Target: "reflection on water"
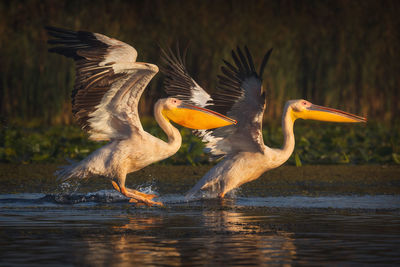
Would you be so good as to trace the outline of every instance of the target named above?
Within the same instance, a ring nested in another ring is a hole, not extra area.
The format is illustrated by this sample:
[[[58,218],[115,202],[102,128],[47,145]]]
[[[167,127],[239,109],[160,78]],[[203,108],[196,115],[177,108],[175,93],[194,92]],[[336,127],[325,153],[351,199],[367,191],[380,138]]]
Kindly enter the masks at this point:
[[[246,264],[256,264],[260,265],[269,263],[290,264],[296,253],[296,248],[292,237],[293,233],[266,229],[257,224],[268,217],[254,215],[248,216],[244,213],[224,211],[184,212],[178,212],[158,214],[151,213],[130,215],[126,216],[127,222],[124,224],[111,226],[115,234],[88,235],[81,240],[86,248],[78,262],[89,264],[94,263],[107,266],[110,262],[117,264],[132,263],[151,265],[164,264],[172,265],[193,264],[221,264],[225,263]]]
[[[249,205],[252,199],[240,198],[236,200],[183,202],[181,196],[171,196],[163,200],[170,203],[164,208],[137,208],[118,199],[106,195],[107,199],[115,199],[109,203],[99,200],[71,205],[59,204],[54,198],[28,194],[17,196],[0,196],[0,265],[24,264],[28,263],[58,265],[62,264],[130,266],[135,264],[148,265],[168,265],[172,266],[187,265],[280,265],[323,265],[328,263],[343,264],[363,264],[368,263],[385,264],[394,264],[399,261],[400,249],[400,223],[399,208],[381,209],[375,207],[371,209],[351,208],[333,209],[329,206],[315,208],[311,207],[271,206],[262,203],[271,203],[273,199],[257,199],[253,201],[258,205]],[[395,201],[399,198],[389,196],[385,201]],[[372,196],[364,201],[374,201]],[[337,195],[336,201],[344,201]],[[353,202],[361,202],[360,197]],[[320,204],[323,199],[316,199]],[[343,199],[350,201],[349,196]],[[376,201],[383,200],[379,196]],[[289,198],[286,202],[294,201]]]

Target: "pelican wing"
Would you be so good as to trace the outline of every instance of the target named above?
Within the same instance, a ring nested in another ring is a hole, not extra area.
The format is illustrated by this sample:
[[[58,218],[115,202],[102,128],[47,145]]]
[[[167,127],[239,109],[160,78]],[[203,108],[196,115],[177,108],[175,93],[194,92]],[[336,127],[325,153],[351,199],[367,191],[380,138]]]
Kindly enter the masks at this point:
[[[74,59],[76,63],[76,76],[74,88],[72,92],[72,110],[75,118],[80,126],[90,134],[89,138],[93,140],[99,140],[122,139],[127,137],[135,131],[143,130],[138,113],[138,102],[145,88],[152,78],[158,71],[158,67],[151,64],[136,62],[137,52],[134,48],[125,43],[101,34],[82,31],[73,31],[51,27],[46,27],[50,36],[55,37],[47,42],[56,46],[48,50]]]
[[[205,130],[197,131],[197,135],[201,137],[206,144],[206,150],[215,157],[220,157],[229,154],[245,151],[261,152],[265,149],[262,134],[262,121],[265,108],[265,92],[262,86],[262,75],[266,64],[272,51],[272,49],[267,52],[263,60],[258,74],[255,69],[252,57],[246,46],[244,55],[240,48],[237,48],[237,52],[232,51],[233,64],[224,60],[225,65],[221,68],[223,75],[218,75],[219,81],[217,92],[213,96],[213,102],[215,110],[232,118],[238,121],[237,125],[229,126],[211,130]]]
[[[179,47],[177,46],[176,56],[169,47],[167,50],[161,49],[162,55],[162,60],[165,66],[161,68],[162,72],[166,75],[164,82],[164,89],[167,94],[197,106],[203,107],[212,105],[212,99],[210,95],[200,86],[196,82],[188,73],[185,66],[186,50],[185,51],[182,58],[180,54]]]

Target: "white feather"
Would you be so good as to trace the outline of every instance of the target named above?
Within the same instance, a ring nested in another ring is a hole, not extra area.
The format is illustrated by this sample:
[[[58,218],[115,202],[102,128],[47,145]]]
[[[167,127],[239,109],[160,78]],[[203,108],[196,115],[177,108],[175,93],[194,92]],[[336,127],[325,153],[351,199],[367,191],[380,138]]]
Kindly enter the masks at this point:
[[[212,103],[212,99],[210,95],[202,88],[192,79],[192,81],[195,85],[195,87],[191,87],[191,98],[190,100],[197,105],[201,107],[205,107],[207,105]]]

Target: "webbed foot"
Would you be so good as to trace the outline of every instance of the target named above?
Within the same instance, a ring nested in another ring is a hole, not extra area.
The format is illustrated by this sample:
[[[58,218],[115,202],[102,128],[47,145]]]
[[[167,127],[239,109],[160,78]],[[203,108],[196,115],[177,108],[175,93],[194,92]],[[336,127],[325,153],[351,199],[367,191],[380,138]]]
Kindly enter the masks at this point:
[[[119,186],[115,181],[111,181],[112,184],[115,190],[119,191],[120,193],[129,198],[132,198],[128,201],[131,203],[135,203],[137,205],[146,204],[144,205],[151,206],[156,205],[163,206],[163,202],[158,202],[151,200],[155,197],[157,197],[157,195],[151,194],[147,194],[140,192],[136,190],[130,189],[123,186]]]

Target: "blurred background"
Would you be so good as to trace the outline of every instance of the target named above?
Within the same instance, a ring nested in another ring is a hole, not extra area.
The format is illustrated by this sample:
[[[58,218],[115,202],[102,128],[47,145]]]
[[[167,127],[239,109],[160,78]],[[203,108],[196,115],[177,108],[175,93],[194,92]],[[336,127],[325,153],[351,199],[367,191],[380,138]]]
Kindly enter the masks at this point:
[[[71,114],[70,94],[74,81],[74,65],[72,60],[48,52],[47,35],[43,27],[47,25],[72,29],[97,32],[123,41],[137,48],[139,61],[161,64],[159,44],[173,46],[178,40],[182,46],[190,45],[187,60],[188,70],[201,86],[212,91],[215,87],[223,58],[230,60],[230,52],[237,46],[247,45],[258,65],[268,48],[274,49],[264,75],[264,85],[267,89],[268,101],[264,127],[266,143],[272,146],[281,146],[280,118],[284,104],[289,99],[304,98],[314,103],[341,109],[368,117],[368,126],[329,126],[317,134],[311,135],[318,123],[303,123],[305,128],[296,128],[297,147],[291,162],[305,162],[313,147],[319,147],[309,161],[315,163],[331,162],[333,157],[324,158],[324,154],[336,153],[334,162],[391,163],[400,163],[399,127],[400,63],[400,2],[395,0],[376,1],[372,0],[354,1],[223,1],[73,1],[32,0],[28,1],[0,1],[0,107],[1,113],[0,160],[7,162],[21,162],[44,161],[67,156],[74,158],[81,158],[98,146],[84,140],[85,136],[74,124]],[[162,84],[163,76],[160,72],[151,82],[141,99],[140,110],[146,124],[146,117],[152,117],[152,104],[163,95]],[[187,132],[189,140],[182,162],[203,162],[188,154],[202,150]],[[147,128],[156,135],[160,132],[149,119]]]

